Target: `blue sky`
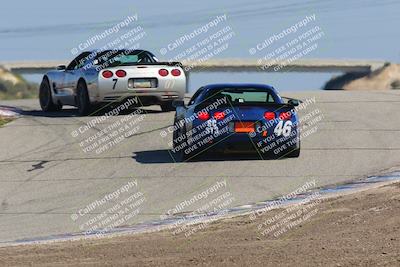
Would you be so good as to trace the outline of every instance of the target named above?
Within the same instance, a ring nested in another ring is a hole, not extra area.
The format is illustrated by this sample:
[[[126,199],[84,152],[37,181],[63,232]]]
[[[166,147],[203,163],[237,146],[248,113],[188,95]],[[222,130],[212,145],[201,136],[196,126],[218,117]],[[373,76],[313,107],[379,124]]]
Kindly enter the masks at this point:
[[[3,2],[0,11],[0,61],[25,60],[72,59],[71,49],[95,34],[103,31],[121,21],[129,15],[138,14],[137,24],[143,27],[147,36],[140,41],[140,47],[152,51],[161,58],[160,49],[177,38],[208,22],[217,15],[227,14],[226,25],[230,25],[236,36],[229,41],[229,47],[217,57],[256,57],[262,54],[250,55],[248,49],[273,34],[279,32],[299,21],[307,15],[316,14],[315,24],[323,30],[325,35],[318,43],[318,48],[305,57],[314,58],[373,59],[400,62],[400,19],[398,15],[400,0],[348,0],[269,1],[257,0],[239,1],[235,0],[171,1],[106,1],[102,0],[90,1],[86,0],[52,1],[48,0],[28,1],[14,0]],[[327,75],[321,74],[321,78],[325,79]]]

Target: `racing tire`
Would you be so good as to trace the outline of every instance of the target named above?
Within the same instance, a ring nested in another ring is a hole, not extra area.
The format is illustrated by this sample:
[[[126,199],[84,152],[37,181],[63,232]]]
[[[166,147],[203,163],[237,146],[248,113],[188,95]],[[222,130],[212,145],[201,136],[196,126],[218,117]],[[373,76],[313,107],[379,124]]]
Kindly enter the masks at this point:
[[[290,152],[285,156],[288,158],[298,158],[300,155],[300,142],[298,145],[298,148],[295,149]]]
[[[160,105],[162,111],[165,112],[175,111],[175,107],[172,106],[172,101],[164,101],[166,102],[161,102]]]
[[[289,158],[298,158],[300,155],[300,149],[296,149],[292,151],[286,156]]]
[[[88,115],[91,112],[92,108],[89,97],[86,84],[82,81],[78,83],[77,90],[76,104],[77,106],[79,115],[84,116]]]
[[[184,162],[189,160],[191,156],[190,154],[186,154],[185,155],[184,150],[186,147],[186,140],[178,140],[179,136],[185,136],[186,134],[184,130],[183,131],[184,127],[180,127],[177,123],[176,117],[174,120],[173,143],[173,146],[172,155],[175,161],[178,162]],[[179,149],[180,150],[176,151],[175,150],[179,148]]]
[[[39,100],[42,111],[47,112],[54,111],[58,111],[62,109],[62,105],[59,103],[54,103],[52,97],[50,85],[48,79],[44,78],[41,83],[40,85],[39,92]]]

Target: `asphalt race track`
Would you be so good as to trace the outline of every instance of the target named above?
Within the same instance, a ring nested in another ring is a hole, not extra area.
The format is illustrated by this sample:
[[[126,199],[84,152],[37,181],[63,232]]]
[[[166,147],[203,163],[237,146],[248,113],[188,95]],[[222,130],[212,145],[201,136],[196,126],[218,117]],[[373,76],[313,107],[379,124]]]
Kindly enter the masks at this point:
[[[361,178],[400,165],[400,91],[353,92],[335,91],[314,91],[283,95],[303,99],[315,97],[316,103],[300,113],[304,115],[318,108],[323,115],[323,120],[319,122],[317,131],[302,139],[302,149],[300,159],[265,160],[238,156],[210,159],[206,156],[193,162],[175,163],[168,152],[168,144],[172,138],[171,134],[161,138],[160,133],[173,123],[173,112],[161,113],[158,107],[148,107],[136,133],[102,153],[84,152],[80,146],[81,136],[74,137],[70,134],[95,117],[78,117],[73,109],[66,109],[57,113],[41,113],[37,100],[2,101],[0,105],[18,107],[24,111],[24,115],[0,129],[0,242],[69,233],[80,232],[80,226],[92,217],[104,211],[105,206],[98,208],[74,221],[71,216],[95,201],[133,181],[138,181],[135,190],[143,193],[145,201],[140,207],[140,213],[123,224],[133,224],[158,218],[177,205],[221,181],[226,181],[226,186],[219,192],[229,192],[235,199],[229,206],[238,206],[265,200],[288,193],[314,179],[317,187]],[[128,115],[118,115],[89,130],[93,134],[100,129]],[[204,201],[199,201],[181,210],[187,212],[203,205]]]

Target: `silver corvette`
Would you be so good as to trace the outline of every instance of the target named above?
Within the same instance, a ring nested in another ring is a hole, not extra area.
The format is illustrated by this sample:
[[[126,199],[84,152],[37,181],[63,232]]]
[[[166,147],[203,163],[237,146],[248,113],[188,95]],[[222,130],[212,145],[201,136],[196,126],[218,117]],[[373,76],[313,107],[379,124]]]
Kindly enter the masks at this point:
[[[137,97],[138,106],[159,105],[163,111],[173,111],[172,100],[183,100],[186,89],[186,76],[179,62],[158,62],[157,58],[150,52],[142,50],[107,50],[105,51],[94,51],[84,52],[78,56],[67,66],[60,66],[55,70],[45,74],[41,83],[39,93],[40,104],[43,111],[56,111],[61,109],[63,105],[69,105],[76,106],[80,115],[89,115],[98,105],[124,102],[130,98]]]

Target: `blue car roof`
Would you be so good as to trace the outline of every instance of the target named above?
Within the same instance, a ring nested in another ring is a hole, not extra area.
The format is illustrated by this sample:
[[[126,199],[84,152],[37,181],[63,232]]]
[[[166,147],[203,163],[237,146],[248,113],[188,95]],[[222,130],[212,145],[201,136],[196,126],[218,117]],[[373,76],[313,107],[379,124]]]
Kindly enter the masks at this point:
[[[231,89],[239,88],[237,89],[244,88],[254,88],[263,89],[274,92],[278,97],[279,95],[279,94],[273,86],[268,85],[264,84],[250,83],[223,83],[219,84],[211,84],[203,86],[202,87],[204,90],[209,92],[210,91],[217,90],[223,88],[233,88]]]
[[[256,88],[269,90],[273,90],[275,91],[274,87],[270,86],[271,85],[252,83],[223,83],[219,84],[211,84],[203,86],[204,89],[212,90],[216,90],[222,88],[233,88],[231,89],[238,88]]]
[[[139,53],[145,52],[152,53],[146,50],[138,49],[119,49],[119,51],[131,50],[129,51]],[[93,49],[95,50],[88,50],[83,52],[95,53],[99,53],[108,51],[112,51],[112,49],[103,50],[97,49]]]

